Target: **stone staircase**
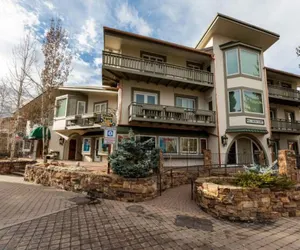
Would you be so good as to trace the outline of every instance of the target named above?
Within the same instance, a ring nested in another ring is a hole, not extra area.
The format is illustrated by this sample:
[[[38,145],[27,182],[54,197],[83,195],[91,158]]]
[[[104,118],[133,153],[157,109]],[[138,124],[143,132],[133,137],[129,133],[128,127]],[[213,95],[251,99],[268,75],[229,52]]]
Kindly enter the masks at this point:
[[[11,173],[11,175],[16,176],[24,177],[25,169],[18,169],[20,170]]]

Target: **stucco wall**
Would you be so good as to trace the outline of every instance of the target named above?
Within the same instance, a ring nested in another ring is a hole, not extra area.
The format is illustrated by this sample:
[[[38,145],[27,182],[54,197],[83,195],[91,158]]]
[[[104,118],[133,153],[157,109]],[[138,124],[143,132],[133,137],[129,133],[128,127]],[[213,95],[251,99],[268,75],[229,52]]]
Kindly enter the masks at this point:
[[[64,145],[60,145],[59,143],[59,139],[61,137],[54,131],[53,130],[52,126],[49,126],[49,127],[51,134],[51,138],[49,142],[49,151],[58,151],[59,153],[59,159],[61,160],[63,159],[64,151]]]
[[[89,93],[88,96],[88,105],[87,112],[89,113],[93,113],[94,111],[94,103],[106,101],[108,101],[108,108],[110,108],[116,110],[117,108],[117,95],[115,94],[105,94],[93,93]]]

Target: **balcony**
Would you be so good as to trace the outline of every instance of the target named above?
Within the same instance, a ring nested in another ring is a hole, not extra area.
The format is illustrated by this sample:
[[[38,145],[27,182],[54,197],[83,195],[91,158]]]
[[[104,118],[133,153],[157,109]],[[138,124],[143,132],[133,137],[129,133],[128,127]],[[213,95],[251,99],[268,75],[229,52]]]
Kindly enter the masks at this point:
[[[275,120],[271,120],[271,126],[272,132],[278,132],[289,133],[300,134],[300,122],[298,121],[291,122],[287,121],[284,119],[273,119]]]
[[[156,84],[194,90],[205,91],[210,88],[214,87],[213,81],[214,77],[213,73],[206,71],[196,70],[171,64],[151,61],[140,58],[134,57],[103,51],[103,74],[105,78],[106,72],[108,72],[118,79],[134,80],[154,83]]]
[[[129,122],[141,122],[160,123],[182,125],[211,127],[215,127],[215,112],[207,110],[201,110],[187,109],[178,107],[162,105],[142,104],[135,103],[131,103],[128,108]]]
[[[298,91],[294,89],[285,88],[276,86],[269,85],[268,87],[269,93],[269,98],[271,102],[274,101],[279,104],[283,104],[293,106],[299,106],[300,104],[300,91]]]

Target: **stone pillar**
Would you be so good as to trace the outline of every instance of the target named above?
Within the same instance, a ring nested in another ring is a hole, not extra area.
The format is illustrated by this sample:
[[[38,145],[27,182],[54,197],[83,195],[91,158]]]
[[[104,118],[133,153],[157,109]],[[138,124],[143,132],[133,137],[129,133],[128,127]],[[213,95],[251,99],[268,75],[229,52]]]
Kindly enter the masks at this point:
[[[292,150],[279,150],[278,159],[279,174],[281,175],[285,175],[287,176],[293,180],[297,181],[297,176],[296,159],[295,152]]]
[[[259,163],[261,166],[265,166],[265,164],[266,166],[265,155],[263,151],[259,151],[259,155],[258,153],[259,157]]]
[[[204,158],[204,164],[205,168],[212,168],[212,157],[211,150],[207,149],[205,150],[203,150]]]

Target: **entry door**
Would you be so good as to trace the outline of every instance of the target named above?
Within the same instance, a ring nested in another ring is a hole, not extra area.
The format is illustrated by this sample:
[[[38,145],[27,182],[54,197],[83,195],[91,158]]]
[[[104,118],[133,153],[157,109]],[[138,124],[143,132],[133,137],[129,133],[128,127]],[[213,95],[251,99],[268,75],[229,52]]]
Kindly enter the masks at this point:
[[[240,138],[242,139],[238,139],[237,143],[238,161],[239,164],[249,164],[253,163],[253,162],[252,143],[250,139],[244,138]]]
[[[69,143],[69,155],[68,159],[71,160],[75,160],[76,156],[75,158],[76,154],[76,141],[77,143],[76,139],[71,139]]]
[[[92,159],[96,162],[100,162],[101,160],[101,156],[99,154],[100,149],[99,151],[99,145],[101,141],[101,138],[97,138],[95,139],[94,154],[94,159]]]

